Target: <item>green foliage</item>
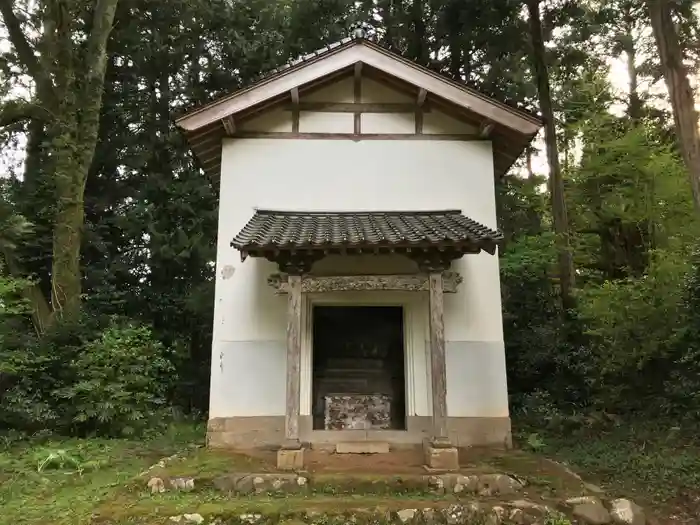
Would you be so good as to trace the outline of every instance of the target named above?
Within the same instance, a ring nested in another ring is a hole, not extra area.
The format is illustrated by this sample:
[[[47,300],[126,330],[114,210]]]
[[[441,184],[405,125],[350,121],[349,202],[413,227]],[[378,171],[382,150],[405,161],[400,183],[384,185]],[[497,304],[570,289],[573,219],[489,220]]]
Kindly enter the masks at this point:
[[[673,368],[669,379],[666,383],[666,390],[669,395],[669,403],[673,413],[681,418],[700,418],[700,252],[696,252],[692,258],[692,265],[687,275],[684,285],[681,317],[676,322],[677,330],[671,348],[670,355],[673,360]]]
[[[0,506],[3,512],[0,522],[27,525],[70,525],[94,521],[117,522],[111,519],[110,507],[116,514],[127,506],[122,498],[125,493],[132,494],[136,502],[144,495],[140,490],[129,490],[135,487],[144,488],[146,480],[137,477],[160,459],[183,451],[195,444],[201,444],[204,428],[190,423],[182,423],[165,428],[155,436],[128,439],[80,438],[63,438],[56,436],[25,435],[4,445],[0,442],[0,470],[3,482],[0,486]],[[108,514],[105,519],[96,518],[97,512]],[[229,473],[232,464],[230,454],[228,459]],[[193,469],[186,474],[198,471]]]
[[[74,472],[80,475],[87,471],[96,470],[108,463],[101,459],[88,459],[85,455],[81,447],[74,451],[63,449],[57,449],[45,447],[39,447],[34,451],[34,455],[37,466],[37,472],[40,473],[49,470],[58,470]]]
[[[150,427],[157,428],[162,418],[165,395],[174,383],[169,349],[153,338],[149,329],[129,322],[125,323],[114,322],[103,329],[98,319],[84,318],[72,323],[60,323],[42,337],[5,337],[0,348],[0,374],[6,387],[0,412],[0,422],[7,427],[33,431],[44,429],[81,434],[124,435],[143,431]]]
[[[131,323],[110,325],[98,339],[87,342],[71,364],[75,382],[57,390],[56,394],[72,407],[74,414],[73,419],[78,425],[86,427],[103,435],[129,435],[146,428],[162,416],[166,393],[174,382],[173,367],[169,359],[169,352],[163,344],[154,339],[149,328]]]
[[[564,515],[555,511],[553,511],[546,515],[544,522],[544,525],[572,525],[572,522]]]
[[[74,361],[78,356],[82,347],[96,331],[93,320],[85,319],[80,322],[59,323],[43,337],[39,338],[34,335],[25,335],[20,332],[13,335],[5,333],[0,350],[0,375],[4,381],[6,390],[0,410],[0,421],[11,428],[35,431],[45,428],[66,430],[71,428],[68,412],[70,408],[61,402],[55,395],[59,389],[74,381],[75,377],[72,368],[65,365]]]
[[[31,280],[20,278],[15,278],[4,273],[4,266],[0,259],[0,318],[5,320],[29,313],[29,306],[22,295],[25,290],[32,285]],[[0,331],[0,340],[1,342],[4,331]]]
[[[173,126],[173,116],[250,82],[264,72],[343,37],[359,22],[391,49],[496,96],[532,105],[537,96],[530,64],[528,26],[519,1],[503,0],[409,2],[391,1],[309,0],[270,2],[259,0],[169,1],[119,1],[111,38],[97,146],[85,187],[85,225],[81,251],[83,306],[91,315],[69,324],[60,323],[39,339],[27,321],[29,285],[48,298],[51,294],[51,259],[56,199],[49,131],[41,121],[21,121],[0,129],[0,141],[8,152],[26,138],[25,172],[2,184],[0,199],[0,248],[17,257],[0,268],[0,386],[4,392],[0,424],[31,432],[43,428],[69,433],[121,434],[145,428],[149,415],[168,405],[195,415],[206,411],[210,370],[218,182],[202,175],[180,133]],[[669,116],[663,108],[653,108],[656,96],[645,84],[659,79],[658,58],[647,49],[651,39],[641,1],[584,2],[543,2],[541,9],[577,276],[576,307],[565,313],[559,307],[556,250],[546,178],[536,173],[542,145],[535,140],[527,158],[497,186],[498,218],[506,238],[500,256],[507,365],[512,405],[553,427],[587,425],[588,412],[625,413],[641,409],[665,415],[697,415],[700,410],[700,296],[697,264],[692,271],[688,248],[700,231]],[[632,70],[638,93],[620,93],[610,84],[610,57],[624,58],[634,51],[642,66]],[[0,92],[7,100],[26,80],[19,59],[10,47],[0,55]],[[679,30],[691,42],[699,31],[688,0],[675,6]],[[27,22],[40,26],[39,13],[27,10]],[[113,325],[104,320],[115,314],[127,319]],[[697,58],[692,46],[684,51],[691,62]]]
[[[658,423],[629,418],[624,424],[593,429],[584,427],[564,433],[550,432],[545,435],[547,443],[546,453],[568,464],[577,472],[586,473],[588,481],[613,489],[619,493],[638,494],[640,498],[654,504],[656,511],[661,515],[668,507],[671,513],[683,512],[691,516],[690,523],[694,520],[699,509],[697,499],[693,496],[700,481],[700,448],[695,425],[670,426],[666,420]]]
[[[575,365],[583,348],[578,325],[563,318],[559,305],[558,292],[552,273],[556,260],[554,238],[549,233],[535,236],[526,236],[509,245],[508,251],[501,257],[504,332],[509,378],[509,390],[516,407],[521,405],[533,391],[546,389],[563,404],[584,402],[587,396],[584,379],[576,374]]]

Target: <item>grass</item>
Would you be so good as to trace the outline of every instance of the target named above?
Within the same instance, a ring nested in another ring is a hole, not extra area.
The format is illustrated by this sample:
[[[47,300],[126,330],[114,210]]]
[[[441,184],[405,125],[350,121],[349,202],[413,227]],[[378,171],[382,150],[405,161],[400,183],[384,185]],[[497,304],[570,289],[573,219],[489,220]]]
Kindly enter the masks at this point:
[[[306,495],[232,497],[209,488],[208,483],[199,484],[195,492],[152,495],[144,487],[148,478],[160,471],[157,467],[144,476],[139,475],[163,458],[179,452],[179,458],[169,463],[164,470],[169,476],[192,475],[205,480],[234,470],[259,472],[270,469],[264,461],[230,453],[191,447],[202,442],[205,430],[199,426],[175,426],[156,438],[146,440],[68,439],[42,439],[0,446],[0,525],[78,525],[92,523],[119,525],[130,523],[156,524],[167,523],[168,516],[186,513],[229,515],[254,512],[288,515],[305,510],[337,512],[354,508],[400,508],[445,505],[455,500],[449,496],[437,497],[411,487],[408,481],[404,489],[388,493],[370,477],[356,476],[364,493],[354,494],[342,488],[342,480],[335,473],[319,475],[317,489]],[[544,433],[535,440],[529,440],[537,452],[517,451],[507,454],[480,453],[474,456],[474,466],[528,476],[527,497],[561,498],[578,489],[566,469],[545,459],[550,458],[565,462],[591,482],[601,486],[609,496],[628,496],[651,509],[659,510],[660,517],[674,515],[683,518],[673,523],[693,523],[700,511],[700,443],[693,434],[662,427],[628,425],[605,431],[580,430],[564,436]]]
[[[541,434],[542,444],[539,453],[570,465],[577,472],[583,474],[587,481],[598,485],[611,495],[632,497],[640,504],[652,509],[658,509],[660,516],[677,516],[677,523],[696,523],[700,510],[700,436],[695,429],[683,430],[668,424],[651,424],[647,422],[631,422],[613,428],[603,429],[581,429],[564,436],[552,433]]]
[[[171,428],[160,437],[145,441],[94,439],[87,440],[69,439],[50,439],[7,445],[0,452],[0,524],[53,524],[57,525],[90,523],[93,510],[109,499],[141,472],[162,458],[179,451],[188,444],[201,440],[204,431],[201,427],[180,426]]]

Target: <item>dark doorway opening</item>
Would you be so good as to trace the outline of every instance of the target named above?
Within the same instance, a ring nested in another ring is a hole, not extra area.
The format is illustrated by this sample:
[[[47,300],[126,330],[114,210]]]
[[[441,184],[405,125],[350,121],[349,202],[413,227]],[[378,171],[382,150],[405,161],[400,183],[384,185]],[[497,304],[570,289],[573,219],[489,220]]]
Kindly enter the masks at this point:
[[[313,311],[313,366],[312,370],[313,426],[314,430],[401,430],[406,428],[404,351],[403,307],[397,306],[314,306]]]

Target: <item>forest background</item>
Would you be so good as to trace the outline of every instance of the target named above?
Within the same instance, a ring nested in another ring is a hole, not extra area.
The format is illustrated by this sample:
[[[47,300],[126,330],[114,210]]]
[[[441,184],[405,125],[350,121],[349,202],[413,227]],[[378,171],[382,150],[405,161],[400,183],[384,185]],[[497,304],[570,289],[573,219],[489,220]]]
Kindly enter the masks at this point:
[[[516,434],[528,447],[572,448],[571,432],[628,432],[626,443],[669,441],[669,435],[697,436],[700,416],[700,149],[692,90],[700,62],[700,20],[691,0],[278,0],[69,0],[46,2],[0,0],[0,137],[3,172],[0,193],[0,428],[7,437],[49,432],[67,436],[137,436],[169,420],[206,418],[210,362],[218,182],[203,176],[172,120],[183,110],[250,83],[260,73],[347,36],[358,25],[393,50],[499,98],[516,100],[543,115],[547,129],[496,187],[500,226],[506,237],[500,255],[509,387]],[[577,457],[583,463],[618,461],[618,456],[595,456],[590,449]]]

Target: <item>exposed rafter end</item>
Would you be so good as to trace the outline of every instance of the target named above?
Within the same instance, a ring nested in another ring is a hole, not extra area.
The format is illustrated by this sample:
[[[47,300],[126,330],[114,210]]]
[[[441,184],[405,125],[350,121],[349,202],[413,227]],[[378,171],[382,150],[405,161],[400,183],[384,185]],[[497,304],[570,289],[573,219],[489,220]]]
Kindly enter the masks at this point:
[[[299,91],[298,87],[295,87],[290,90],[290,94],[292,103],[295,107],[299,105]]]
[[[417,98],[417,103],[418,107],[422,107],[424,104],[428,93],[426,89],[421,88],[419,91]]]
[[[479,136],[482,138],[489,138],[495,126],[493,122],[486,120],[481,123],[479,127]]]
[[[236,127],[235,122],[233,116],[230,115],[220,120],[222,123],[227,135],[230,136],[234,135],[236,131]]]

